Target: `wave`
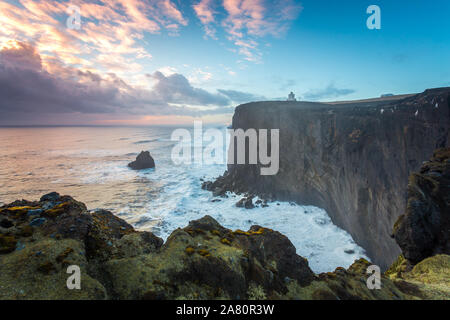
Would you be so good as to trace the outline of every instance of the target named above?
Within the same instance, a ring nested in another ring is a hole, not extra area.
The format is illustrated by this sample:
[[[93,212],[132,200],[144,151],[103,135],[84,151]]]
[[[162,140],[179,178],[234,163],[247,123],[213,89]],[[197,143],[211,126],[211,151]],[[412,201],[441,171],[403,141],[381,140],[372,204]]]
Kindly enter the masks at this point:
[[[144,144],[154,142],[160,140],[158,139],[152,139],[150,140],[143,140],[135,142],[133,143],[136,144]]]

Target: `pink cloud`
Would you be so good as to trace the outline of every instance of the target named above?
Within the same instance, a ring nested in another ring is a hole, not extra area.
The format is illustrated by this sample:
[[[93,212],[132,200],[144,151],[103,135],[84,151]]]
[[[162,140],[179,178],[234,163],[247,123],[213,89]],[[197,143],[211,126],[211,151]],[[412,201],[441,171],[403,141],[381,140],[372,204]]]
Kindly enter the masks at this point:
[[[216,34],[216,30],[212,24],[215,20],[214,16],[216,13],[214,9],[215,3],[211,0],[202,0],[192,6],[197,16],[203,25],[206,36],[213,39],[217,39]]]
[[[151,54],[137,41],[143,38],[145,32],[156,33],[166,30],[172,35],[176,35],[181,26],[186,26],[188,22],[172,0],[151,0],[147,1],[133,0],[105,0],[101,1],[89,0],[77,0],[63,1],[49,0],[45,1],[27,0],[19,0],[20,5],[15,5],[0,1],[0,47],[4,46],[10,40],[26,42],[32,41],[45,62],[51,57],[55,57],[65,65],[80,64],[84,67],[92,67],[91,61],[95,60],[105,68],[113,66],[115,70],[120,69],[126,70],[127,61],[130,71],[137,70],[136,65],[128,57],[118,57],[122,55],[134,55],[136,59],[150,58]],[[67,10],[71,6],[79,6],[81,16],[81,29],[75,30],[67,28],[65,21],[70,14]],[[109,62],[107,56],[114,51],[114,55]],[[86,54],[91,58],[85,59]]]
[[[221,22],[216,21],[215,15],[217,2],[210,0],[202,0],[193,6],[195,12],[200,21],[204,26],[206,35],[215,38],[217,25],[221,26],[227,34],[227,38],[235,44],[238,48],[238,52],[243,56],[245,60],[256,62],[260,62],[261,58],[261,53],[258,49],[258,45],[254,39],[264,37],[270,35],[276,37],[280,37],[289,29],[290,23],[298,17],[302,7],[293,0],[277,0],[273,1],[257,0],[223,0],[222,5],[227,15]]]
[[[213,6],[212,0],[202,0],[196,4],[193,5],[194,10],[196,13],[198,17],[203,24],[207,24],[213,22],[214,22],[214,11],[212,8],[212,4]]]

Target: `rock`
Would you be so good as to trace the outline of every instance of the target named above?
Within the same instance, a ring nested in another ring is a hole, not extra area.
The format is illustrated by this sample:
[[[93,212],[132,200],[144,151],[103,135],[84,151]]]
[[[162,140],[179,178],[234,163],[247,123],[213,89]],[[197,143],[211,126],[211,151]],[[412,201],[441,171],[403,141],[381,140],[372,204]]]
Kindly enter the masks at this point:
[[[2,219],[0,222],[0,227],[5,228],[10,228],[14,226],[14,225],[10,220],[6,219]]]
[[[253,197],[244,197],[235,204],[237,208],[238,207],[243,207],[247,209],[253,209],[255,207],[253,203]]]
[[[191,221],[187,227],[175,230],[170,236],[159,252],[130,259],[112,260],[108,263],[106,269],[111,276],[115,275],[112,287],[116,290],[119,299],[130,298],[138,299],[149,296],[154,298],[158,296],[167,299],[204,299],[225,298],[229,299],[244,298],[249,295],[252,287],[258,287],[269,296],[273,294],[278,295],[288,290],[284,281],[285,277],[289,277],[306,286],[315,278],[308,266],[306,260],[296,255],[294,247],[286,237],[277,232],[257,226],[252,227],[249,231],[232,231],[223,227],[209,215],[197,220]],[[146,268],[147,263],[152,265],[161,272],[153,273],[151,268]],[[143,273],[141,282],[133,276]]]
[[[244,207],[247,209],[253,209],[255,207],[253,203],[252,198],[247,198],[247,200],[245,202]]]
[[[55,208],[56,203],[51,201],[47,201],[42,205],[41,209],[35,209],[38,210],[42,210],[46,211],[53,208],[54,206]],[[28,211],[29,215],[35,215],[33,214],[37,211],[33,210],[30,210]]]
[[[435,151],[431,160],[423,164],[419,172],[411,174],[407,189],[408,199],[405,213],[399,217],[394,226],[393,235],[396,241],[402,250],[403,256],[412,263],[415,264],[423,260],[436,254],[450,254],[450,164],[448,161],[450,158],[450,148],[443,148]]]
[[[399,215],[405,212],[405,190],[410,173],[419,169],[420,164],[432,155],[435,148],[450,146],[450,107],[433,108],[432,100],[441,101],[439,106],[450,106],[450,88],[437,88],[404,98],[397,98],[389,101],[349,102],[332,105],[324,103],[267,101],[243,104],[235,108],[232,125],[233,129],[255,129],[280,128],[279,172],[272,176],[261,176],[260,171],[261,165],[228,165],[227,170],[223,175],[212,182],[210,188],[219,186],[224,190],[242,194],[249,192],[268,200],[290,201],[304,205],[312,205],[325,209],[335,224],[350,233],[353,238],[382,269],[387,269],[401,252],[395,241],[390,237],[393,225]],[[395,113],[387,112],[380,116],[380,109],[394,109]],[[420,122],[413,114],[420,108]]]
[[[386,273],[389,277],[399,289],[409,296],[417,297],[421,299],[432,300],[450,300],[450,256],[439,254],[432,257],[429,257],[423,260],[414,266],[409,263],[409,261],[400,256],[397,262]]]
[[[245,201],[248,199],[244,198],[242,198],[237,202],[236,202],[235,206],[240,208],[244,207]]]
[[[37,209],[33,210],[28,210],[27,213],[28,216],[37,216],[41,214],[44,210],[45,209]]]
[[[14,250],[18,251],[23,250],[25,248],[25,244],[21,243],[22,242],[17,242],[16,247],[16,249]]]
[[[148,151],[141,151],[141,152],[136,158],[136,160],[128,164],[129,167],[134,170],[140,170],[144,169],[153,168],[155,167],[155,163],[153,159]]]
[[[41,197],[40,199],[41,203],[43,201],[57,201],[60,197],[59,193],[55,192],[51,192],[51,193],[46,194]]]
[[[216,197],[224,197],[226,192],[226,191],[220,188],[215,188],[215,190],[213,192],[213,196]]]
[[[355,252],[356,251],[349,249],[344,250],[345,253],[350,254],[354,254]]]
[[[150,232],[138,232],[130,225],[107,210],[88,211],[85,205],[68,196],[62,196],[55,206],[42,212],[42,218],[28,215],[28,211],[41,209],[48,201],[35,202],[17,201],[0,209],[0,221],[6,219],[13,222],[13,227],[0,229],[0,299],[227,299],[396,299],[445,298],[448,290],[448,256],[433,257],[420,263],[412,270],[402,269],[402,280],[382,275],[382,288],[378,290],[369,290],[366,285],[366,270],[371,263],[363,259],[358,260],[348,269],[338,268],[333,272],[316,275],[309,268],[307,260],[296,254],[296,249],[287,237],[276,231],[256,225],[246,231],[226,229],[210,216],[188,222],[188,226],[174,230],[165,243]],[[80,290],[66,290],[67,270],[68,265],[79,265],[83,282]],[[46,217],[45,223],[38,227],[29,227],[30,222]],[[401,262],[392,269],[401,267]],[[443,281],[439,287],[437,281]]]
[[[46,219],[44,218],[36,218],[32,220],[29,225],[32,226],[40,226],[46,222]]]

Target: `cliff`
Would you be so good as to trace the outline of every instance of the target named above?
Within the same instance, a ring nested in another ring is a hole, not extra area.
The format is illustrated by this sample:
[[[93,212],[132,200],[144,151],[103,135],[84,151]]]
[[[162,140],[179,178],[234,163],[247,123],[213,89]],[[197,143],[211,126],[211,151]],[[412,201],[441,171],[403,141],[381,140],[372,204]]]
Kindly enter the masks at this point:
[[[407,188],[408,198],[406,210],[405,214],[400,216],[394,226],[393,236],[401,248],[405,258],[412,263],[416,263],[430,256],[438,254],[450,254],[450,148],[437,149],[431,159],[423,164],[419,172],[411,174]]]
[[[449,255],[437,255],[417,264],[412,270],[392,278],[381,274],[381,290],[369,290],[366,284],[368,261],[360,259],[347,269],[338,268],[333,272],[316,275],[309,269],[307,260],[297,255],[294,246],[286,237],[276,231],[255,225],[248,231],[226,229],[209,216],[190,222],[188,226],[175,230],[165,242],[151,233],[137,231],[124,221],[105,210],[88,211],[85,205],[68,196],[52,193],[43,197],[38,201],[17,201],[0,207],[0,300],[7,299],[325,299],[450,299],[450,287],[448,274],[450,259]],[[69,276],[67,268],[74,265],[79,266],[81,274],[80,289],[68,289],[66,283]]]
[[[330,104],[301,102],[258,102],[241,105],[236,108],[232,124],[232,129],[280,129],[280,158],[278,174],[271,176],[261,176],[259,165],[229,165],[225,175],[204,186],[218,194],[230,191],[260,195],[262,198],[294,201],[306,205],[314,205],[325,209],[335,224],[349,232],[357,243],[366,249],[368,256],[385,270],[398,256],[400,249],[390,235],[395,221],[406,209],[406,190],[409,173],[418,169],[424,160],[428,159],[436,148],[450,146],[450,88],[428,89],[421,94],[362,101]]]

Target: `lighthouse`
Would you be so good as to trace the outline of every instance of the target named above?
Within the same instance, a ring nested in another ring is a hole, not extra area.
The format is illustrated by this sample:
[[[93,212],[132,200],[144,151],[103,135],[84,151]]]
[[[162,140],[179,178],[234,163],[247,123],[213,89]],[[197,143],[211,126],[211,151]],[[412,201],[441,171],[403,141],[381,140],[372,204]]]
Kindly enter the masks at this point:
[[[295,97],[295,94],[293,92],[290,92],[289,96],[288,94],[288,98],[287,101],[297,101]]]

